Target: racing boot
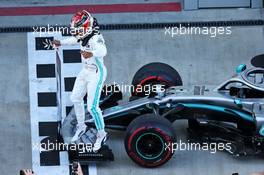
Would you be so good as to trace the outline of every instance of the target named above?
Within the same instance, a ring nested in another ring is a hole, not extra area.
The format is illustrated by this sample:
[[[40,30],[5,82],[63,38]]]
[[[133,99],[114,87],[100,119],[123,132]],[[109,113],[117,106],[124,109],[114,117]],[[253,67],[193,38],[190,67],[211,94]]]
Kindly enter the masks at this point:
[[[74,142],[81,138],[82,135],[85,134],[87,126],[84,124],[77,124],[77,128],[75,133],[71,140],[71,142]]]
[[[96,140],[94,144],[93,151],[93,152],[97,152],[102,146],[106,141],[107,137],[107,133],[103,130],[99,130],[97,133],[96,138]]]

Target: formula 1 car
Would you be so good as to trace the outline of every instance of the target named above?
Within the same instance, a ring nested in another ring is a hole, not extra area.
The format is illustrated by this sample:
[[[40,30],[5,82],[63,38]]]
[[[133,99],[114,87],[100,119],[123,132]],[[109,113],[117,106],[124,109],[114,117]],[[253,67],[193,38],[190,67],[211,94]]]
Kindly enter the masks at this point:
[[[124,146],[129,157],[136,163],[145,167],[155,167],[160,166],[168,161],[174,155],[171,147],[176,141],[176,133],[172,125],[174,121],[182,119],[188,120],[188,134],[191,140],[195,142],[201,142],[230,143],[232,148],[226,151],[236,156],[245,155],[254,155],[263,153],[264,147],[264,68],[253,68],[247,69],[245,64],[238,66],[234,76],[216,87],[201,85],[188,89],[182,86],[182,81],[177,71],[168,65],[161,63],[150,63],[139,70],[134,77],[132,84],[136,87],[150,85],[160,87],[146,96],[135,88],[129,101],[118,104],[117,101],[121,99],[122,94],[120,92],[116,93],[102,94],[101,99],[101,104],[106,127],[112,129],[125,130]],[[61,133],[65,143],[72,137],[76,122],[73,108],[62,124]],[[80,142],[89,143],[93,143],[94,129],[94,123],[89,114],[87,114],[87,124],[91,129],[81,138]],[[96,155],[103,158],[106,154],[106,159],[113,160],[113,156],[107,147],[103,147]],[[71,160],[88,161],[92,153],[85,157],[75,153],[71,153]],[[161,86],[167,89],[162,91]]]

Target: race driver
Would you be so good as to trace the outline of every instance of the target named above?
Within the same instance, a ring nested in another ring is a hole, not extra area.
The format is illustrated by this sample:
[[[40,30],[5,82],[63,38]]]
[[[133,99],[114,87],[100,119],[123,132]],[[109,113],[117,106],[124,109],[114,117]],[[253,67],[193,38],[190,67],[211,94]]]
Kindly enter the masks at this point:
[[[92,116],[96,126],[97,130],[97,135],[96,140],[93,147],[93,151],[98,151],[105,142],[107,134],[105,131],[105,126],[103,118],[101,109],[99,107],[99,101],[102,88],[107,75],[106,66],[105,68],[103,59],[107,52],[104,39],[101,33],[100,33],[98,24],[96,19],[90,15],[91,14],[84,10],[73,15],[71,22],[71,31],[72,37],[59,41],[54,39],[51,43],[56,46],[65,45],[70,45],[80,43],[80,47],[83,66],[82,70],[78,74],[73,88],[72,93],[70,98],[73,103],[77,119],[78,124],[77,125],[76,131],[71,141],[74,142],[78,140],[86,131],[85,116],[85,111],[83,99],[87,92],[87,107],[88,111]]]

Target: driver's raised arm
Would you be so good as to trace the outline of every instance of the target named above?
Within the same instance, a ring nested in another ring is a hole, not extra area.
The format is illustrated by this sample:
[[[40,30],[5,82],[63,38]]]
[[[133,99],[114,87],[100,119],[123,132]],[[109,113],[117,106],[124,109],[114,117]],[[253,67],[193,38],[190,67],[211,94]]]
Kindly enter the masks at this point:
[[[54,40],[50,42],[57,47],[63,45],[72,45],[77,44],[78,40],[78,39],[74,37],[71,37],[64,39],[60,41],[61,40]]]
[[[72,36],[72,37],[67,38],[60,41],[61,45],[73,45],[78,43],[78,39],[77,38]]]

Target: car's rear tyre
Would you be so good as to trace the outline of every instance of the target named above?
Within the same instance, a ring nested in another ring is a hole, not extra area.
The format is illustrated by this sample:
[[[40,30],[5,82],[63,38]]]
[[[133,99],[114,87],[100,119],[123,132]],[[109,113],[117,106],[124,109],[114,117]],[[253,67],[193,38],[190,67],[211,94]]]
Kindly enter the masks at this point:
[[[176,139],[172,125],[167,119],[161,117],[153,116],[153,114],[146,114],[137,118],[131,122],[127,129],[126,134],[125,140],[124,142],[126,151],[128,155],[133,161],[139,165],[147,168],[160,166],[167,162],[172,157],[173,153],[171,149],[172,144],[176,141]]]
[[[181,86],[182,84],[182,80],[179,74],[175,69],[168,65],[164,63],[157,62],[153,62],[146,65],[145,65],[138,70],[134,76],[132,82],[133,87],[131,95],[141,97],[146,96],[146,91],[138,91],[140,90],[139,86],[143,87],[140,89],[145,89],[144,86],[149,85],[153,85],[158,84],[162,85],[166,88],[173,86]]]

